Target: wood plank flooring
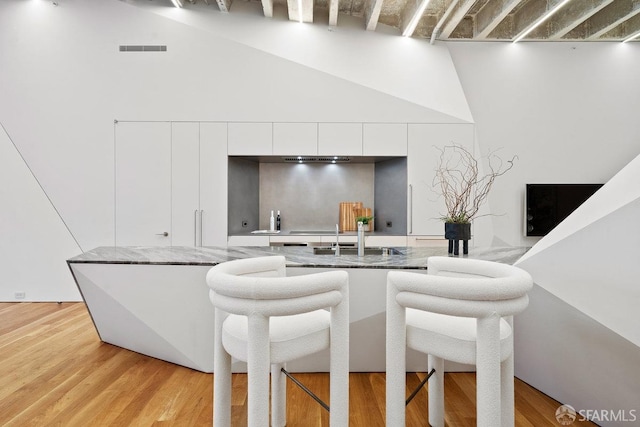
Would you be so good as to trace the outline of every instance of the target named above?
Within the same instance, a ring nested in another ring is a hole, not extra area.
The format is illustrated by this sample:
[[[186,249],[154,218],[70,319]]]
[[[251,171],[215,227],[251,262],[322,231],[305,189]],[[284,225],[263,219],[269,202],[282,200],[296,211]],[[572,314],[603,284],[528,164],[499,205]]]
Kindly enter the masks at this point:
[[[212,422],[212,376],[100,342],[85,305],[81,303],[0,303],[0,426],[210,426]],[[350,377],[350,427],[384,426],[385,408],[384,395],[385,373],[352,373]],[[475,375],[468,373],[446,374],[446,421],[448,426],[475,426]],[[559,403],[518,380],[516,384],[516,426],[558,426],[554,415]],[[288,381],[288,427],[328,426],[328,414],[308,396]],[[247,375],[235,374],[233,380],[233,426],[246,426]],[[427,392],[424,388],[407,408],[407,427],[428,426],[426,409]],[[324,400],[328,401],[328,374],[297,374],[296,376]],[[412,389],[425,377],[423,373],[407,374],[408,389]],[[594,425],[583,421],[580,426]]]

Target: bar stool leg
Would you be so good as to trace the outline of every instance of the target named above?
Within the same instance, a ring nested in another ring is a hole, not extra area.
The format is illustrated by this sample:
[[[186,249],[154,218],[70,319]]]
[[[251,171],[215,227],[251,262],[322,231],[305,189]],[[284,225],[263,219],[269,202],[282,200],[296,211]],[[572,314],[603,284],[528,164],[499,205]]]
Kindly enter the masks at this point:
[[[444,359],[432,355],[428,355],[428,372],[435,368],[435,372],[428,381],[428,413],[430,426],[435,427],[444,427],[444,416],[445,412],[444,407]]]
[[[271,364],[271,415],[272,419],[271,423],[272,427],[284,427],[286,424],[286,376],[281,370],[282,368],[286,369],[285,364]]]

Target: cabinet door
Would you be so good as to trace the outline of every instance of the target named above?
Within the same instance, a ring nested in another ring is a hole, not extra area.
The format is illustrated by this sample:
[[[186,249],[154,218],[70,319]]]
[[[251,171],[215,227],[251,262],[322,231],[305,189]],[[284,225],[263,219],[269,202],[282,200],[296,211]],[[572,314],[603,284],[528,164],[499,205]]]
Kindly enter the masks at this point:
[[[199,196],[199,122],[173,122],[171,126],[172,171],[171,178],[172,208],[172,246],[198,246]]]
[[[377,123],[367,123],[363,125],[363,155],[368,156],[407,156],[407,124]]]
[[[200,200],[200,241],[202,246],[227,246],[227,212],[228,208],[227,187],[228,166],[227,153],[227,123],[221,123],[201,122],[200,127]]]
[[[407,208],[408,218],[408,235],[444,235],[444,226],[440,219],[446,212],[444,201],[436,192],[432,185],[440,153],[436,147],[441,147],[454,143],[465,146],[473,153],[474,129],[472,124],[410,124],[408,128],[408,154],[407,159],[408,187],[408,204]]]
[[[318,155],[338,155],[353,156],[362,155],[362,123],[319,123],[318,148]]]
[[[257,155],[272,155],[273,148],[272,145],[272,123],[228,123],[228,155],[246,155],[250,156]]]
[[[317,155],[318,151],[318,123],[273,123],[273,155],[280,155],[293,156],[300,155]]]
[[[228,246],[270,246],[269,236],[249,236],[245,235],[243,236],[229,236],[228,241]]]
[[[116,124],[115,138],[115,243],[120,246],[138,245],[151,246],[167,246],[171,244],[171,127],[169,122],[120,122]]]

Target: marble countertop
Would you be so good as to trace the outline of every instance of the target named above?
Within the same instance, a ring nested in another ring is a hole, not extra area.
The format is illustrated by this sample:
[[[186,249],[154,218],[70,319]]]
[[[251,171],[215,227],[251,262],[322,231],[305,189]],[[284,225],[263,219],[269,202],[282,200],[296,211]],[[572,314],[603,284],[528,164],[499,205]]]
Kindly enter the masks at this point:
[[[354,255],[314,255],[312,247],[293,247],[285,246],[251,247],[124,247],[105,246],[96,248],[67,260],[68,263],[129,264],[164,265],[215,265],[219,263],[236,259],[273,255],[285,255],[288,267],[341,268],[418,269],[426,269],[427,258],[431,256],[447,256],[447,249],[442,247],[393,247],[399,253],[392,255],[368,255],[361,257]],[[469,255],[460,255],[460,257],[489,260],[511,264],[515,263],[529,248],[519,247],[489,247],[485,248],[469,248]]]

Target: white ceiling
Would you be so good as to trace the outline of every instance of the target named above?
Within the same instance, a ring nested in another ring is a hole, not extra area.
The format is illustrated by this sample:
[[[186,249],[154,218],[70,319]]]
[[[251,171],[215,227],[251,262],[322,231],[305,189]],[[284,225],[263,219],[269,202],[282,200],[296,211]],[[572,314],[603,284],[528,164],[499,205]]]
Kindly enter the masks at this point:
[[[432,40],[497,41],[513,41],[519,38],[524,41],[623,41],[636,35],[640,36],[640,0],[249,0],[247,2],[261,4],[264,17],[273,18],[274,11],[286,13],[290,20],[306,22],[324,21],[330,26],[340,26],[340,17],[346,15],[361,18],[363,30],[374,31],[379,23],[398,29],[397,34]],[[197,2],[224,12],[234,13],[233,2],[246,0],[150,0],[171,8],[174,1],[186,8]],[[640,41],[639,37],[633,41]]]

